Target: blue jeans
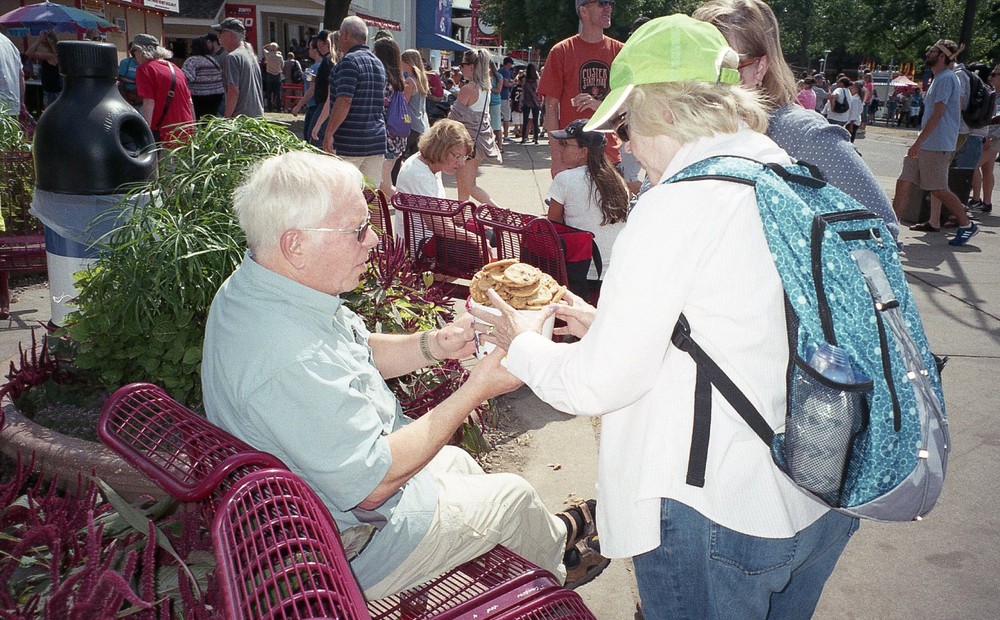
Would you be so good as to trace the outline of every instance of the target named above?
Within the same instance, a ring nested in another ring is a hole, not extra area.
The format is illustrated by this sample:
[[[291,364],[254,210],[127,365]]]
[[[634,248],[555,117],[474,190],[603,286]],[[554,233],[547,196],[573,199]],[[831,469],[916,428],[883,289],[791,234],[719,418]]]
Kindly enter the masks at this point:
[[[798,619],[811,617],[824,585],[848,541],[859,526],[859,520],[831,511],[793,537],[785,539],[767,539],[739,533],[714,523],[691,508],[674,500],[664,499],[661,506],[661,544],[658,548],[633,558],[644,617],[648,620],[684,619],[703,620],[726,619],[750,620],[759,618]]]

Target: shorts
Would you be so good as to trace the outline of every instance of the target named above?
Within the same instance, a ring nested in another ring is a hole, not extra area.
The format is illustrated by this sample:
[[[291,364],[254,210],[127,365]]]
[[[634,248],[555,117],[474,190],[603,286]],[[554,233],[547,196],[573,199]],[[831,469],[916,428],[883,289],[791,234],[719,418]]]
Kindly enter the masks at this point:
[[[511,115],[512,111],[511,107],[511,103],[509,99],[501,100],[500,112],[501,116],[501,120],[507,122],[511,121]]]
[[[925,191],[933,191],[948,189],[948,169],[954,154],[954,151],[937,151],[921,150],[919,158],[915,159],[907,157],[904,158],[902,171],[899,178],[919,187]]]
[[[491,129],[494,131],[498,131],[502,129],[501,118],[501,105],[491,105],[489,110],[490,122]]]

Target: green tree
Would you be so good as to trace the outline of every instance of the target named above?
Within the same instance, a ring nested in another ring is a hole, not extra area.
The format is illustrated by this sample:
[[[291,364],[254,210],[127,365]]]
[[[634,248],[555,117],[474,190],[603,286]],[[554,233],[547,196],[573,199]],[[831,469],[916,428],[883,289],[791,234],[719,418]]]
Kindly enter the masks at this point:
[[[966,0],[768,0],[781,25],[782,46],[787,60],[799,71],[815,70],[825,50],[830,50],[827,67],[828,72],[855,70],[860,59],[873,59],[884,67],[909,62],[919,64],[926,48],[940,37],[958,40]],[[557,42],[577,32],[578,22],[573,3],[563,0],[489,0],[482,11],[485,18],[498,25],[508,48],[537,48],[544,54]],[[617,0],[609,35],[624,41],[627,37],[632,21],[639,16],[655,17],[679,12],[689,14],[701,4],[702,0]],[[1000,0],[978,0],[975,28],[968,61],[999,61],[1000,57]]]

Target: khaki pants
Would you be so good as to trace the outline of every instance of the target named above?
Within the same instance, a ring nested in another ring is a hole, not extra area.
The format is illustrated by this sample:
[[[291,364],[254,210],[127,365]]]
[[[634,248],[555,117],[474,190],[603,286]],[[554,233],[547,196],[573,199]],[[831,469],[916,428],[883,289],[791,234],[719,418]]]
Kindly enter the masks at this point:
[[[382,182],[382,165],[385,160],[384,154],[375,155],[360,157],[354,157],[340,156],[341,159],[356,166],[362,173],[366,177],[374,183],[376,187]]]
[[[463,449],[447,446],[425,467],[438,481],[439,495],[437,509],[427,534],[407,559],[383,580],[365,591],[367,599],[378,599],[417,585],[485,553],[497,545],[502,545],[556,576],[562,583],[566,577],[562,561],[567,533],[563,522],[548,511],[531,485],[519,475],[503,473],[486,474]]]

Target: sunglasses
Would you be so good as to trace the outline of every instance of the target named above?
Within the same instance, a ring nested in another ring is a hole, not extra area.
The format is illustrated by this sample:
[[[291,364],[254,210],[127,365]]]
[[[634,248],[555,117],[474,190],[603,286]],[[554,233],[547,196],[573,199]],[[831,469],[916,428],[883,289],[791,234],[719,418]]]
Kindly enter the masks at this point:
[[[737,69],[740,70],[753,65],[757,63],[760,59],[760,57],[751,56],[749,57],[745,57],[741,54]]]
[[[366,216],[366,222],[357,228],[329,228],[307,227],[298,228],[297,230],[312,232],[326,232],[349,233],[355,233],[357,237],[357,241],[361,244],[364,240],[368,231],[371,227],[371,216],[370,210]]]
[[[593,0],[590,2],[586,2],[583,6],[594,4],[598,4],[600,8],[601,7],[609,7],[614,8],[615,4],[615,0]]]
[[[995,77],[1000,76],[1000,72],[998,72],[994,71],[996,72],[992,72],[988,75],[991,77]]]
[[[610,121],[610,125],[617,136],[624,142],[630,142],[629,130],[629,126],[627,122],[627,113],[623,113]]]

